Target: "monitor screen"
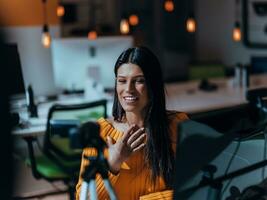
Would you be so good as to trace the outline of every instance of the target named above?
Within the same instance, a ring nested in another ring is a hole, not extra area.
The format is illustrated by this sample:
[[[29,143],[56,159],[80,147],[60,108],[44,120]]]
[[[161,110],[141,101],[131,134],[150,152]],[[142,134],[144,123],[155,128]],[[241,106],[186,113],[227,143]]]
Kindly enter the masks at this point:
[[[190,193],[184,192],[188,188],[194,187],[200,183],[199,175],[205,166],[206,166],[218,156],[233,140],[235,134],[223,134],[205,124],[201,123],[191,120],[187,120],[187,121],[180,123],[178,127],[178,136],[176,153],[175,172],[175,190],[174,199],[192,199],[188,197],[193,194],[192,190]]]
[[[127,48],[132,47],[133,43],[132,37],[128,36],[112,36],[110,37],[100,37],[95,40],[89,40],[86,38],[74,38],[58,39],[54,39],[52,43],[52,59],[55,82],[56,86],[60,89],[67,90],[84,90],[85,86],[85,83],[88,78],[92,78],[99,83],[105,88],[114,88],[114,75],[113,71],[115,63],[119,55]]]
[[[22,67],[21,65],[20,58],[17,46],[16,44],[6,44],[4,45],[3,46],[3,50],[5,51],[5,55],[7,56],[5,65],[6,63],[7,68],[12,76],[12,82],[10,86],[9,85],[9,90],[11,97],[18,97],[24,95],[25,95],[25,89],[22,71]]]

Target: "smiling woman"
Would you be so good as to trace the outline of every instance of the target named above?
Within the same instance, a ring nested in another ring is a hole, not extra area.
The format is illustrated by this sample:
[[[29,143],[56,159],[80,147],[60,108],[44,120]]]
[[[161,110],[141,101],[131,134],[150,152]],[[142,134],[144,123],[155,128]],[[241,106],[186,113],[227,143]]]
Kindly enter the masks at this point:
[[[107,158],[109,166],[109,179],[114,189],[118,199],[127,199],[131,200],[140,199],[172,199],[172,193],[174,166],[174,160],[176,140],[176,128],[178,123],[189,118],[186,114],[174,111],[167,111],[165,105],[165,95],[161,69],[159,61],[151,51],[145,47],[136,47],[125,50],[119,57],[115,65],[114,71],[116,76],[114,102],[113,107],[113,119],[105,119],[102,118],[98,120],[100,127],[100,135],[107,143],[108,149]],[[83,156],[81,167],[80,178],[76,188],[77,199],[79,200],[82,181],[82,175],[86,167],[91,164]],[[108,193],[104,190],[102,178],[97,175],[96,180],[97,190],[99,199],[107,199]],[[90,156],[93,151],[89,148],[85,148],[83,154],[85,156]]]
[[[118,70],[116,88],[119,100],[125,112],[142,113],[144,119],[145,113],[145,106],[147,105],[148,101],[148,97],[147,90],[145,82],[144,74],[139,66],[131,63],[124,63]]]

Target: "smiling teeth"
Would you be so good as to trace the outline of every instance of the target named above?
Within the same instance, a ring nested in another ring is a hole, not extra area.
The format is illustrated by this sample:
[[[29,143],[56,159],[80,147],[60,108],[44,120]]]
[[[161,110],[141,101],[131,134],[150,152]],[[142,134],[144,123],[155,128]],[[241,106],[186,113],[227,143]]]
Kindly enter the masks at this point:
[[[133,101],[137,99],[137,97],[124,97],[125,100]]]

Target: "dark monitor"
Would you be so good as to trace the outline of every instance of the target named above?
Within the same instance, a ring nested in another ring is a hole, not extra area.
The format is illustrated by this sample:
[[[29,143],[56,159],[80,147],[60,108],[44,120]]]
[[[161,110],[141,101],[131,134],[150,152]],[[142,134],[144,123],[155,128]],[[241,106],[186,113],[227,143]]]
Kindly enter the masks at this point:
[[[201,112],[197,113],[189,114],[190,119],[191,119],[198,122],[203,123],[215,129],[220,132],[225,133],[230,133],[234,132],[241,135],[239,136],[241,137],[245,137],[249,136],[252,132],[257,132],[260,127],[259,126],[259,116],[260,118],[258,111],[255,107],[248,103],[244,103],[239,105],[225,108],[217,109],[209,111]]]
[[[21,64],[19,54],[18,49],[16,44],[6,44],[2,46],[6,54],[5,55],[7,56],[6,61],[6,66],[8,66],[8,69],[10,73],[12,76],[12,81],[10,86],[9,87],[9,92],[11,96],[11,97],[18,96],[25,94],[25,89],[23,77]]]
[[[256,74],[267,73],[267,57],[262,57],[256,56],[258,57],[251,57],[251,72],[252,74]]]
[[[259,137],[259,136],[266,127],[266,122],[261,119],[259,115],[259,110],[252,105],[247,103],[237,106],[189,115],[190,119],[177,125],[177,132],[178,136],[176,154],[175,172],[174,199],[181,199],[194,200],[210,191],[208,187],[196,189],[196,186],[202,181],[205,174],[205,171],[210,164],[216,167],[216,169],[208,169],[216,172],[216,176],[223,175],[228,167],[239,167],[237,169],[247,165],[256,157],[262,159],[261,156],[250,155],[244,145],[246,145],[250,148],[252,148],[253,144],[245,141],[248,141],[255,136]],[[242,141],[243,148],[238,151],[239,146],[237,144]],[[235,159],[235,162],[240,164],[231,165],[233,159]],[[245,159],[248,163],[244,162]]]
[[[196,191],[183,192],[187,189],[199,184],[200,180],[196,180],[198,174],[226,148],[231,142],[234,138],[234,134],[223,134],[208,126],[202,123],[197,122],[192,120],[188,120],[178,125],[178,140],[176,152],[175,173],[174,195],[174,199],[190,199],[189,197]]]

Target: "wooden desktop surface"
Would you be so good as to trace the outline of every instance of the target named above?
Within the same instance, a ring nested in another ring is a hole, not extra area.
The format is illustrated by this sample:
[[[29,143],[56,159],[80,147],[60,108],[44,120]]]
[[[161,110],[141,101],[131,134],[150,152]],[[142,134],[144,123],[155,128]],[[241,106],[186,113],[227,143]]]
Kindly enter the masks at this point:
[[[169,84],[166,85],[166,103],[167,109],[181,111],[189,113],[193,113],[211,110],[228,107],[239,105],[247,102],[245,96],[247,88],[235,87],[233,78],[219,78],[208,80],[212,83],[214,83],[218,86],[217,90],[211,91],[205,91],[198,89],[199,83],[201,81],[192,81],[179,84],[175,83]],[[255,75],[250,77],[250,84],[249,89],[251,89],[263,87],[267,87],[267,74],[265,75]]]

